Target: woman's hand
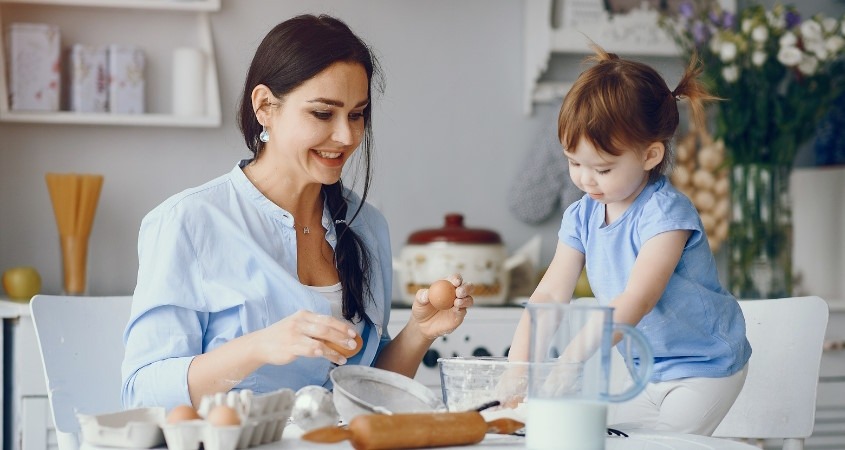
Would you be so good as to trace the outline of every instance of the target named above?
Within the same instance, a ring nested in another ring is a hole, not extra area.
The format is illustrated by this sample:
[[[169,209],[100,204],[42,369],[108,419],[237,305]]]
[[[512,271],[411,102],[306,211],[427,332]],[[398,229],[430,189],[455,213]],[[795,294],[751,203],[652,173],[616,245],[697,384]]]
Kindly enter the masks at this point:
[[[261,330],[255,332],[252,337],[256,339],[256,349],[266,364],[282,365],[290,363],[299,357],[323,357],[337,364],[346,364],[346,359],[336,351],[327,346],[325,342],[332,342],[338,346],[353,349],[357,345],[354,339],[356,332],[345,322],[329,316],[317,314],[306,310],[301,310]]]
[[[456,289],[456,296],[451,309],[439,310],[431,305],[428,299],[428,289],[420,289],[417,293],[412,309],[412,317],[417,322],[419,330],[430,340],[451,333],[462,323],[468,308],[472,306],[473,302],[471,295],[473,286],[469,283],[464,283],[461,275],[456,274],[446,278]]]

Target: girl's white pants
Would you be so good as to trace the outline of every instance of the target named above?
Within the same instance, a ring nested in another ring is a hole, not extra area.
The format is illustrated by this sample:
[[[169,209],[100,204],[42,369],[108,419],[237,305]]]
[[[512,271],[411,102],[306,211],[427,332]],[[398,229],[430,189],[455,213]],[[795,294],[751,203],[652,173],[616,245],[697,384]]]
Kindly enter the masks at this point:
[[[626,425],[644,428],[711,436],[733,404],[744,384],[748,367],[747,363],[743,369],[728,377],[716,378],[695,377],[648,384],[638,396],[629,401],[611,405],[608,420],[611,427],[615,424],[624,429]]]

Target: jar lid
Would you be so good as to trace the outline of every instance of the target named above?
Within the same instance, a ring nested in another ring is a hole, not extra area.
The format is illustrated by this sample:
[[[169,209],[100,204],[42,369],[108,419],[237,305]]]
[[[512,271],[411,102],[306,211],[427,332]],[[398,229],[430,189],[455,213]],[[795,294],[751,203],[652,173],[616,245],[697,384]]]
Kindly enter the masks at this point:
[[[454,213],[450,213],[445,216],[445,222],[442,228],[420,230],[411,234],[408,239],[408,244],[426,244],[434,242],[447,242],[477,244],[499,244],[502,242],[499,234],[491,230],[466,228],[463,222],[464,218],[462,214]]]

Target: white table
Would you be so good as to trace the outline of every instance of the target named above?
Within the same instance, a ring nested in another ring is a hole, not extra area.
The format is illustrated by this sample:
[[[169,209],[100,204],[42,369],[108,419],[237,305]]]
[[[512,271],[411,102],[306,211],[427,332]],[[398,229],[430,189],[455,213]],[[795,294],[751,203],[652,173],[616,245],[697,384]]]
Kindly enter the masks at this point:
[[[626,430],[630,437],[607,437],[606,444],[606,450],[760,450],[751,445],[724,439],[686,434],[641,430]],[[309,450],[352,450],[353,448],[348,441],[332,444],[326,444],[314,443],[301,440],[302,430],[295,425],[290,424],[285,428],[281,442],[276,442],[249,448],[256,450],[300,449]],[[525,438],[511,435],[500,435],[488,434],[482,443],[470,446],[438,447],[439,450],[524,450]],[[99,447],[83,444],[79,450],[116,450],[108,447]]]
[[[606,450],[728,450],[760,450],[749,444],[724,439],[686,434],[641,430],[626,430],[630,437],[607,437],[606,444]],[[253,448],[257,450],[281,449],[345,450],[349,450],[353,448],[347,441],[335,444],[322,444],[307,442],[300,439],[302,431],[293,424],[285,428],[281,445],[278,442]],[[464,450],[473,449],[484,450],[525,449],[525,438],[511,435],[504,436],[500,435],[488,434],[484,441],[474,446],[437,447],[446,450]]]

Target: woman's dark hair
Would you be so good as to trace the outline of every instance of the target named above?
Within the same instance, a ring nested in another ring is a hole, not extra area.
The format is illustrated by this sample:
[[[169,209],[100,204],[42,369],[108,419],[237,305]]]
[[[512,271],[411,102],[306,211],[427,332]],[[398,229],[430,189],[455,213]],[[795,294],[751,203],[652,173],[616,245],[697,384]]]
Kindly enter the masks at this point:
[[[698,78],[703,69],[696,55],[692,55],[681,80],[675,90],[670,90],[665,81],[653,67],[635,61],[622,59],[593,43],[594,56],[587,59],[595,64],[580,75],[565,98],[558,119],[558,136],[565,150],[570,151],[576,147],[580,139],[586,139],[599,149],[617,156],[628,150],[642,151],[653,142],[662,142],[665,148],[664,159],[649,172],[649,182],[655,181],[662,175],[671,171],[674,155],[671,141],[679,124],[678,100],[683,97],[689,102],[697,128],[704,129],[704,102],[719,99],[709,94]]]
[[[252,106],[251,96],[254,88],[262,84],[268,87],[275,97],[280,99],[334,63],[343,62],[360,64],[366,71],[368,78],[368,98],[372,99],[373,87],[382,92],[382,79],[377,60],[368,47],[344,22],[326,15],[301,15],[276,25],[265,37],[257,49],[246,76],[238,114],[238,122],[247,146],[257,159],[265,147],[259,138],[262,127]],[[331,185],[323,185],[322,190],[326,205],[335,223],[338,239],[335,250],[335,259],[343,291],[343,315],[348,320],[355,318],[365,319],[365,298],[370,289],[369,276],[370,257],[362,241],[351,228],[351,224],[362,208],[367,197],[371,181],[372,105],[372,100],[363,110],[365,127],[358,163],[364,174],[364,182],[360,203],[352,216],[347,219],[348,200],[345,196],[341,179]]]

